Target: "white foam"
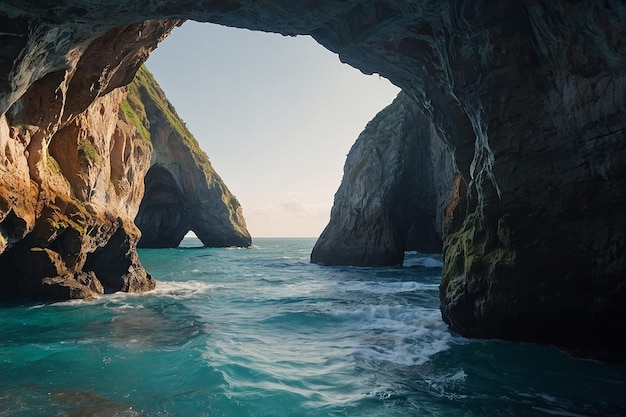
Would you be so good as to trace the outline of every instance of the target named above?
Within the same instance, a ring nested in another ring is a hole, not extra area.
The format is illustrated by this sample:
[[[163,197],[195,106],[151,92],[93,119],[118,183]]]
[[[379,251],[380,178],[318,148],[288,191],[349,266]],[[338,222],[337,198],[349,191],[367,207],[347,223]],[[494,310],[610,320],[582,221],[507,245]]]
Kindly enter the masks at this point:
[[[158,281],[155,289],[145,294],[160,296],[175,297],[173,298],[184,299],[192,298],[198,295],[205,294],[218,287],[214,284],[205,281],[191,280],[186,281]]]
[[[419,266],[430,268],[439,268],[443,267],[443,261],[439,260],[432,256],[427,255],[414,251],[405,252],[405,258],[402,266],[408,267],[412,267]]]
[[[29,308],[39,308],[49,306],[77,306],[85,304],[106,304],[113,303],[116,309],[142,309],[144,306],[135,302],[126,303],[129,300],[147,296],[170,297],[183,300],[193,298],[218,288],[218,286],[204,281],[193,280],[183,281],[161,281],[159,280],[154,290],[138,293],[129,293],[120,291],[95,297],[83,299],[75,299],[55,302],[50,304],[38,304]]]
[[[440,375],[433,378],[426,378],[425,381],[428,385],[437,395],[451,399],[458,399],[463,398],[466,396],[456,393],[450,393],[451,389],[455,392],[454,388],[458,385],[465,382],[467,378],[467,375],[462,368],[456,372]]]
[[[337,284],[344,290],[352,292],[361,292],[379,294],[391,294],[407,292],[430,290],[438,290],[439,284],[429,284],[412,281],[399,282],[369,281],[344,281]]]
[[[92,297],[83,299],[73,299],[62,301],[57,301],[47,304],[42,304],[34,307],[38,308],[50,306],[56,307],[61,306],[76,306],[84,304],[94,304],[102,302],[105,296],[100,296],[96,297]]]
[[[397,306],[371,306],[355,311],[338,313],[338,319],[349,321],[363,332],[362,344],[354,349],[357,357],[367,360],[385,361],[401,365],[420,365],[426,362],[434,355],[448,349],[453,337],[441,318],[439,310],[401,305]]]

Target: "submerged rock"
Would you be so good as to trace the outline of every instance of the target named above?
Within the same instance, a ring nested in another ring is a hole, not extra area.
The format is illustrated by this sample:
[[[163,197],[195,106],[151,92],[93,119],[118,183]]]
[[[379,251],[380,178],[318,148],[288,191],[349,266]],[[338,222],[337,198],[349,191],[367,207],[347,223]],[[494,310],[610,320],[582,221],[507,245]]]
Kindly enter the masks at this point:
[[[316,243],[311,255],[311,262],[328,265],[343,265],[374,266],[402,264],[405,250],[418,250],[426,252],[442,252],[443,218],[444,210],[452,189],[455,171],[451,150],[441,140],[430,121],[424,116],[416,102],[404,93],[400,93],[394,102],[376,116],[361,134],[347,156],[342,183],[336,194],[330,221]]]
[[[53,3],[0,1],[0,236],[0,248],[5,253],[48,258],[46,269],[60,276],[74,276],[87,254],[103,250],[130,260],[129,274],[141,274],[142,268],[127,256],[126,245],[106,245],[119,228],[132,249],[136,240],[133,198],[129,190],[106,192],[108,182],[97,180],[98,157],[107,161],[110,147],[88,136],[70,135],[64,137],[82,169],[62,166],[60,153],[46,152],[58,142],[56,134],[67,128],[78,132],[99,113],[101,104],[114,89],[129,82],[146,55],[177,21],[152,19],[192,19],[291,35],[309,34],[348,63],[367,73],[379,72],[417,102],[439,136],[450,145],[459,174],[444,224],[444,274],[441,286],[441,306],[444,319],[459,334],[476,337],[498,337],[555,344],[599,356],[608,352],[624,360],[626,337],[620,330],[626,321],[626,87],[626,6],[621,2],[586,2],[525,0],[520,2],[399,0],[385,1],[287,1],[261,2],[250,0],[203,2],[120,1],[104,7],[98,2],[67,0]],[[3,254],[1,285],[22,285],[25,292],[43,284],[37,279],[22,280],[31,273],[16,255],[9,266]],[[67,210],[68,205],[54,203],[60,195],[86,211]],[[142,155],[142,144],[129,141],[128,146]],[[140,174],[128,180],[132,188],[139,183]]]

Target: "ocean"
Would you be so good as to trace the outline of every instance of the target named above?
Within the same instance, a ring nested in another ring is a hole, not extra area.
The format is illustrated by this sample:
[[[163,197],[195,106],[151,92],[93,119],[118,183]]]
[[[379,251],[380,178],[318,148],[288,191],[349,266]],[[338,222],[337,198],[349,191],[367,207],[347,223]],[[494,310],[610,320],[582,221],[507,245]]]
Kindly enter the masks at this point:
[[[201,248],[196,238],[185,238],[181,249],[140,249],[140,260],[158,281],[157,290],[142,294],[108,294],[97,299],[50,303],[8,303],[0,304],[0,416],[75,416],[79,417],[144,416],[496,416],[626,416],[626,368],[572,357],[554,348],[521,343],[465,339],[449,331],[439,313],[438,287],[442,271],[442,255],[408,253],[404,266],[379,268],[325,267],[308,263],[314,239],[255,239],[253,248]]]

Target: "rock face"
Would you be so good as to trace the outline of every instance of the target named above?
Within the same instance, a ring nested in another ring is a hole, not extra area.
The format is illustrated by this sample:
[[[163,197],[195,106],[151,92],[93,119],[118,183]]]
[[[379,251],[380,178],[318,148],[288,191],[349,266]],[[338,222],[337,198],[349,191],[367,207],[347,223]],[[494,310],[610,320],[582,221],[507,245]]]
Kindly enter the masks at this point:
[[[252,243],[243,216],[241,206],[212,167],[207,156],[200,148],[196,140],[182,122],[158,85],[146,68],[142,67],[129,87],[128,97],[122,102],[123,116],[130,120],[139,120],[142,126],[137,129],[149,139],[153,147],[151,166],[145,177],[145,192],[135,222],[142,234],[138,247],[177,247],[187,232],[192,230],[205,246],[217,247],[232,246],[248,246]]]
[[[150,164],[150,144],[135,136],[135,128],[118,120],[119,104],[124,96],[124,91],[115,88],[125,81],[130,81],[137,66],[178,21],[140,23],[112,30],[107,36],[119,36],[120,43],[106,46],[105,37],[76,47],[71,54],[55,57],[55,49],[71,43],[71,35],[62,29],[34,31],[26,46],[42,48],[36,52],[49,57],[48,61],[24,53],[14,62],[14,75],[8,79],[13,92],[1,97],[6,107],[0,120],[0,282],[2,296],[50,299],[84,298],[108,291],[144,291],[154,287],[155,282],[140,264],[135,248],[140,235],[133,222],[143,193],[142,179]],[[3,32],[4,39],[19,36]],[[112,69],[108,72],[101,71],[105,65]]]
[[[185,230],[163,223],[165,233],[170,240],[165,243],[152,241],[152,246],[177,245],[187,231],[193,228],[206,245],[249,245],[250,240],[239,204],[212,169],[206,156],[182,124],[158,87],[146,79],[150,75],[144,70],[140,71],[141,78],[127,89],[106,85],[106,75],[119,84],[122,76],[117,74],[97,74],[100,78],[85,91],[83,85],[87,79],[95,79],[91,66],[97,58],[107,62],[106,54],[99,55],[107,36],[121,35],[121,41],[131,33],[143,32],[147,39],[129,38],[124,45],[128,49],[108,51],[110,56],[121,61],[120,68],[124,81],[134,75],[132,65],[139,65],[148,52],[178,21],[147,22],[114,30],[91,44],[74,64],[73,73],[63,71],[45,76],[33,84],[0,120],[1,177],[0,182],[0,283],[2,298],[22,296],[41,299],[85,298],[109,291],[144,291],[154,288],[155,282],[140,264],[136,249],[141,234],[133,222],[144,196],[144,176],[148,185],[148,206],[160,197],[155,191],[172,179],[171,186],[181,194],[193,193],[170,219],[194,216],[194,221],[185,223]],[[169,176],[164,182],[155,179],[154,171]],[[173,176],[169,173],[177,167],[173,159],[184,165]],[[100,97],[91,97],[95,88],[102,89]],[[150,231],[150,222],[139,223]],[[210,210],[209,214],[199,214],[200,210]]]
[[[88,217],[62,202],[50,204],[60,193],[45,192],[53,187],[76,187],[78,179],[67,185],[55,175],[43,175],[47,145],[57,131],[86,117],[85,110],[97,110],[98,99],[129,80],[149,50],[175,21],[149,21],[153,19],[186,18],[293,35],[308,33],[347,62],[367,73],[377,72],[394,82],[419,104],[443,141],[452,148],[460,177],[455,186],[453,204],[448,208],[444,240],[445,266],[441,289],[442,315],[452,328],[463,335],[539,341],[599,353],[600,348],[624,358],[626,337],[620,330],[626,320],[626,139],[626,38],[622,35],[626,22],[626,6],[621,2],[585,2],[526,0],[513,2],[414,0],[278,1],[232,0],[199,2],[177,1],[119,1],[106,7],[88,0],[47,1],[0,1],[0,95],[1,225],[3,251],[20,250],[34,257],[43,257],[51,270],[72,264],[77,254],[71,248],[88,243],[79,240],[59,251],[23,242],[45,214],[53,220],[66,213],[68,219]],[[93,225],[99,237],[120,229],[115,210],[92,204],[93,215],[110,220],[106,233]],[[13,267],[21,274],[29,274],[25,265]],[[88,272],[79,279],[89,281]]]
[[[361,134],[347,156],[342,183],[336,194],[330,221],[316,243],[311,255],[311,262],[328,265],[382,266],[402,264],[405,250],[420,250],[426,252],[442,252],[442,231],[444,210],[451,193],[455,174],[452,152],[439,137],[434,127],[421,111],[417,103],[406,94],[400,93],[394,102],[378,114],[367,126]]]

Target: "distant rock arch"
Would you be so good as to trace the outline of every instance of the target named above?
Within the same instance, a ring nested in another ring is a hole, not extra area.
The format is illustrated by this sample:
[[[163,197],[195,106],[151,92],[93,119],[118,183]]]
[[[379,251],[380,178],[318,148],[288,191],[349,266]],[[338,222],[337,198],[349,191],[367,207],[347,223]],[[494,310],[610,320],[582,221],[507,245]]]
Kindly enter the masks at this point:
[[[137,247],[152,248],[178,247],[184,236],[190,230],[189,209],[185,203],[183,193],[173,176],[165,167],[155,163],[149,170],[144,178],[145,188],[144,194],[135,223],[141,231],[142,235]]]
[[[151,165],[143,180],[145,189],[135,221],[142,234],[138,247],[177,247],[188,231],[192,230],[205,246],[219,247],[232,246],[249,246],[251,242],[240,204],[213,168],[206,154],[180,118],[153,77],[145,67],[141,67],[135,79],[128,87],[128,93],[121,106],[121,117],[137,124],[137,131],[145,136],[152,146]]]

